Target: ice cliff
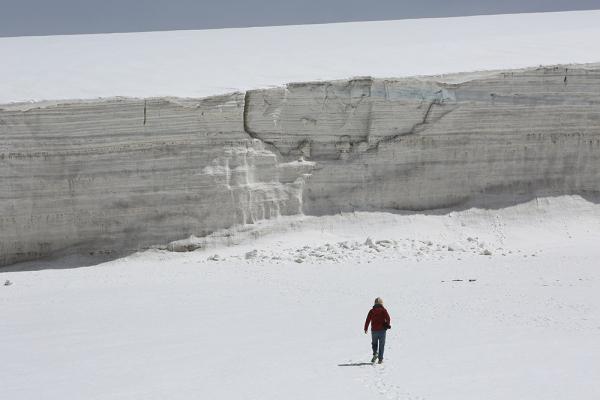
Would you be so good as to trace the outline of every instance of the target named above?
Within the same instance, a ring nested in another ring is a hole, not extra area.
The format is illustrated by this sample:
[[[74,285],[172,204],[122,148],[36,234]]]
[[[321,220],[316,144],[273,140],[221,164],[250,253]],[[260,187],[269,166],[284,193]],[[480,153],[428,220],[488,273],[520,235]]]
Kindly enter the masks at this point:
[[[499,207],[543,195],[578,194],[595,197],[600,190],[600,65],[571,66],[401,79],[356,78],[344,81],[294,83],[284,87],[199,99],[161,98],[45,102],[0,106],[0,265],[69,252],[122,254],[153,245],[284,215],[308,214],[317,215],[356,210],[427,210],[474,205]]]

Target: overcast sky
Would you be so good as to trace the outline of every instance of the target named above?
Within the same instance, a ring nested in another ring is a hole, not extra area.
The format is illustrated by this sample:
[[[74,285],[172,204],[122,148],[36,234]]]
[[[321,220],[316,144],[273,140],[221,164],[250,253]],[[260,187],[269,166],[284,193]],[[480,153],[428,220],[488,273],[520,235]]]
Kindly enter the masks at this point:
[[[416,18],[508,13],[600,9],[600,0],[376,0],[217,0],[213,1],[199,0],[0,0],[0,36],[43,35],[118,32],[260,26]]]

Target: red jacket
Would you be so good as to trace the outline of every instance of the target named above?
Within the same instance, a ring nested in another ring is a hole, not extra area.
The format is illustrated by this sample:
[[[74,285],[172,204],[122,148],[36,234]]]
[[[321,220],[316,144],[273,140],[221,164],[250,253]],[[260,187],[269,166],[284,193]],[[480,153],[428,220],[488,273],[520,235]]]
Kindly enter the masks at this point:
[[[371,330],[373,331],[384,330],[386,323],[389,327],[391,321],[390,317],[386,309],[380,304],[376,304],[369,312],[366,319],[364,327],[365,332],[368,328],[370,322],[371,324]]]

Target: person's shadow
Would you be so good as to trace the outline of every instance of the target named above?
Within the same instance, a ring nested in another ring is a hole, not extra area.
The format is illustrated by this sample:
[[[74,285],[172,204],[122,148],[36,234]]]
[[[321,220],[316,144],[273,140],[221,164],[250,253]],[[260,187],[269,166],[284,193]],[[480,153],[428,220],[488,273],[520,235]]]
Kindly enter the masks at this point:
[[[342,364],[338,364],[338,366],[343,367],[360,366],[372,365],[372,363],[364,362],[360,362],[362,363],[354,363]]]

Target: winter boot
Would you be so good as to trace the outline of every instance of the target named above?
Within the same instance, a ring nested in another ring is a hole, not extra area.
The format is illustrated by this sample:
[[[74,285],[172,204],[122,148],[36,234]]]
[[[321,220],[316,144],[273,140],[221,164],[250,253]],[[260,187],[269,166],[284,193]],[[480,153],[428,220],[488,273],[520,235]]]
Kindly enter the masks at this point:
[[[382,364],[383,362],[383,360],[384,359],[380,358],[379,357],[378,364]]]
[[[375,363],[375,360],[376,362],[378,356],[376,352],[374,355],[373,353],[373,356],[371,360],[371,363]]]

